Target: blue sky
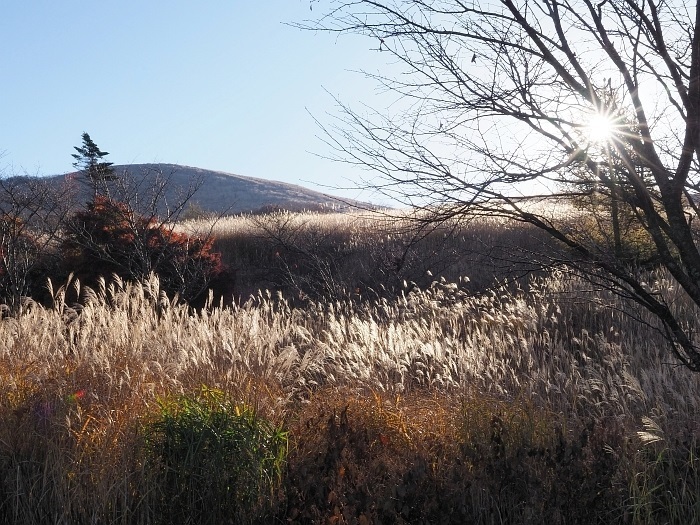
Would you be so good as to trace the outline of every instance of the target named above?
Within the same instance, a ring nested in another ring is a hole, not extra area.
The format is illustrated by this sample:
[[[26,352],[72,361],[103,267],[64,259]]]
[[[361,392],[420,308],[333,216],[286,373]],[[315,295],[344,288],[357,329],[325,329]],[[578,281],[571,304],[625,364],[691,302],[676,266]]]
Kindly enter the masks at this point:
[[[331,152],[318,137],[321,133],[308,112],[326,123],[332,120],[326,113],[337,114],[330,92],[349,104],[373,103],[374,85],[355,70],[375,71],[382,66],[380,54],[370,49],[372,43],[354,36],[338,37],[299,30],[284,24],[318,16],[318,3],[311,12],[309,0],[221,0],[201,2],[178,0],[133,0],[88,2],[75,0],[29,0],[4,3],[0,19],[0,123],[0,167],[5,174],[56,174],[71,171],[73,147],[79,145],[82,132],[86,130],[114,164],[160,162],[181,164],[300,184],[318,190],[320,184],[343,188],[367,173],[314,156]],[[372,198],[356,191],[324,190],[342,196]]]

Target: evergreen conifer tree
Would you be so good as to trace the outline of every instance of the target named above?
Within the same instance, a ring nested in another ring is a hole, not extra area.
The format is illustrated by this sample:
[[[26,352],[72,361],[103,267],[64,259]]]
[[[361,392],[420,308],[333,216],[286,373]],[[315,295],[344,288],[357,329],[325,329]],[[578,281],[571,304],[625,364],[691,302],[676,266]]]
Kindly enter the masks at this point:
[[[77,169],[85,176],[86,181],[91,187],[93,191],[93,200],[99,193],[101,184],[108,195],[107,189],[105,182],[114,180],[117,178],[112,167],[113,163],[101,160],[110,153],[100,150],[87,132],[82,133],[82,147],[74,147],[77,153],[71,155],[76,160],[72,165]]]

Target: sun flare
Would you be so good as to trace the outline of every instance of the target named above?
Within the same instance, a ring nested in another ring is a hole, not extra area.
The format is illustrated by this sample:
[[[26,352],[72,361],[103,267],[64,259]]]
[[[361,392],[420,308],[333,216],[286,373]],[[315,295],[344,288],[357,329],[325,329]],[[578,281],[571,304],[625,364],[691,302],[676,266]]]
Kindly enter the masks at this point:
[[[601,145],[608,143],[614,138],[616,130],[616,123],[610,116],[602,113],[597,113],[591,116],[585,129],[585,133],[591,143]]]

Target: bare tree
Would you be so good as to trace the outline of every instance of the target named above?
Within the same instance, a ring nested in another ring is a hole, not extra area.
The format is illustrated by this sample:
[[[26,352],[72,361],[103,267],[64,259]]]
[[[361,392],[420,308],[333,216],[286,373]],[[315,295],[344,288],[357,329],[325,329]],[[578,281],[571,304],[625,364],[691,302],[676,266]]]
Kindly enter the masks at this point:
[[[301,26],[325,31],[359,33],[378,43],[376,48],[394,61],[383,73],[371,75],[391,92],[400,95],[388,111],[359,112],[347,107],[326,136],[342,160],[370,168],[381,177],[368,183],[389,195],[420,210],[421,221],[436,222],[477,215],[510,217],[537,226],[565,246],[571,263],[605,285],[630,298],[655,315],[682,365],[700,372],[700,348],[689,327],[663,298],[644,282],[638,258],[630,258],[623,248],[623,220],[634,220],[642,243],[652,250],[654,263],[666,268],[691,301],[700,306],[700,254],[693,222],[699,213],[695,198],[700,191],[700,4],[676,0],[441,0],[331,1],[324,18]],[[589,210],[595,220],[575,221],[563,203],[603,194]]]
[[[7,303],[12,312],[20,308],[22,297],[36,295],[38,287],[45,286],[47,276],[55,265],[58,256],[56,246],[62,225],[70,209],[71,193],[68,185],[52,185],[43,180],[33,177],[10,177],[0,179],[0,299]]]
[[[322,298],[338,298],[346,295],[346,285],[340,272],[341,261],[348,256],[341,234],[312,223],[309,219],[293,212],[282,210],[250,217],[256,230],[255,237],[261,248],[271,254],[266,265],[259,265],[258,270],[264,274],[266,280],[273,286],[293,290],[297,296],[314,300]]]

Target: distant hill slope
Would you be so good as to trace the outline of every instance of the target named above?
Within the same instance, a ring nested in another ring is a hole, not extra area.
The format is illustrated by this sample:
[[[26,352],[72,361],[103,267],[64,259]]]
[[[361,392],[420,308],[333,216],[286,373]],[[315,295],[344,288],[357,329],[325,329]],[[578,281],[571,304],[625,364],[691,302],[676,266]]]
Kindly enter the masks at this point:
[[[279,208],[294,210],[331,210],[342,211],[355,206],[369,207],[369,204],[352,201],[346,201],[296,185],[233,174],[224,172],[171,164],[134,164],[113,166],[117,175],[122,176],[126,173],[129,178],[147,188],[159,177],[167,180],[165,196],[168,202],[173,203],[194,183],[202,184],[189,203],[193,206],[207,212],[233,214]],[[70,179],[79,179],[79,172],[50,177],[58,183]],[[75,184],[87,200],[90,191],[87,185]]]

